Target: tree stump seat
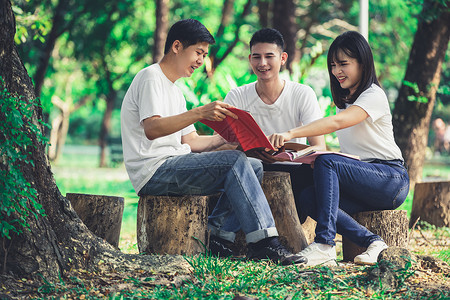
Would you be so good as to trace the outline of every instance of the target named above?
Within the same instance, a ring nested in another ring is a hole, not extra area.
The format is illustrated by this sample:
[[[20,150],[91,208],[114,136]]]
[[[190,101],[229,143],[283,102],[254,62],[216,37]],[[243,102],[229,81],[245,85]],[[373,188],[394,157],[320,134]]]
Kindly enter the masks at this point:
[[[122,197],[73,193],[67,193],[66,197],[70,202],[75,211],[86,226],[96,235],[104,239],[109,243],[116,248],[118,248],[124,205],[124,197]]]
[[[450,227],[450,181],[434,181],[430,182],[416,183],[415,188],[410,220],[410,228],[420,216],[420,219],[438,227]]]
[[[381,211],[372,211],[362,212],[352,215],[355,220],[372,232],[380,236],[385,241],[388,246],[396,246],[406,248],[408,241],[408,223],[409,223],[406,210],[383,210]],[[354,257],[365,251],[367,249],[358,246],[352,242],[348,238],[342,237],[343,249],[343,261],[353,261]]]
[[[138,205],[137,216],[137,241],[139,252],[149,254],[170,254],[191,255],[201,253],[205,250],[202,244],[207,245],[208,235],[207,229],[208,203],[210,200],[210,196],[197,196],[193,195],[177,196],[158,196],[146,195],[140,197]]]
[[[216,194],[207,196],[195,196],[191,195],[177,196],[153,196],[149,195],[141,196],[139,200],[137,216],[137,240],[140,253],[155,254],[176,254],[191,255],[204,252],[209,240],[209,234],[207,230],[207,217],[212,211],[220,195]],[[265,172],[262,186],[274,216],[275,222],[283,244],[291,251],[297,252],[305,248],[308,244],[297,214],[291,186],[289,173],[283,172]],[[244,254],[246,247],[244,235],[238,233],[235,244],[239,254]]]

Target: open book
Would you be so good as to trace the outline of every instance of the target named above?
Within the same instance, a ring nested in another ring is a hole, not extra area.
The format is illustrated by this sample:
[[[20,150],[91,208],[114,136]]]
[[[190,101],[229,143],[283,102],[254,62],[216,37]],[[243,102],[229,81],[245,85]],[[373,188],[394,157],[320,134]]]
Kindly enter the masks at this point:
[[[301,144],[289,143],[285,144],[286,149],[294,149],[292,150],[287,150],[278,154],[274,156],[277,160],[282,161],[288,161],[300,163],[310,164],[314,162],[316,158],[320,155],[327,154],[335,154],[347,157],[358,160],[360,159],[359,156],[339,152],[331,151],[320,151],[316,150],[311,146]]]
[[[228,116],[222,121],[212,121],[204,119],[200,120],[200,122],[208,126],[218,133],[226,140],[231,143],[239,143],[244,151],[256,148],[267,148],[273,150],[275,150],[261,129],[251,115],[246,111],[235,108],[226,108],[238,116],[238,120]]]
[[[211,121],[204,119],[199,121],[203,123],[211,128],[219,134],[226,140],[231,143],[239,143],[244,151],[246,151],[257,148],[271,149],[275,153],[275,150],[261,129],[251,115],[246,111],[236,108],[226,108],[238,116],[238,119],[234,119],[228,116],[222,121]],[[286,150],[280,153],[276,152],[273,157],[278,161],[289,161],[301,163],[310,164],[320,155],[325,154],[336,154],[360,160],[359,157],[354,155],[330,151],[317,151],[312,147],[307,145],[296,143],[291,143],[287,142],[284,147]]]

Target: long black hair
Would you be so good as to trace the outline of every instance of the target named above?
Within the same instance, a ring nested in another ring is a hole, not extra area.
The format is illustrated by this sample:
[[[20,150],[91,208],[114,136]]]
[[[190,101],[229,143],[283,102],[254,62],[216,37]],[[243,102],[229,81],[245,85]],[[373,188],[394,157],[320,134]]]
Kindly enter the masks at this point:
[[[359,33],[355,31],[347,31],[336,38],[331,45],[329,49],[327,59],[328,71],[330,79],[330,84],[333,100],[337,107],[341,109],[345,108],[345,104],[350,104],[354,103],[361,93],[370,87],[374,83],[380,86],[376,75],[372,52],[368,43],[364,37]],[[341,51],[349,57],[356,59],[362,68],[362,74],[361,79],[355,93],[348,98],[350,91],[341,87],[336,77],[332,73],[332,69],[331,64],[337,60],[337,55]]]

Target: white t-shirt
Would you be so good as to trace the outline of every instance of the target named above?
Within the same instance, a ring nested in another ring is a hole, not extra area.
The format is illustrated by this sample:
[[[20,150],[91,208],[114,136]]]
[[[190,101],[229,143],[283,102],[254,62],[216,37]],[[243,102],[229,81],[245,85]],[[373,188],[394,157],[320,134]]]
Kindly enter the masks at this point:
[[[388,160],[401,159],[403,160],[401,151],[395,142],[394,138],[391,113],[387,97],[383,90],[377,84],[373,84],[358,97],[354,103],[346,106],[357,105],[366,111],[369,116],[366,120],[354,126],[336,131],[337,136],[339,140],[341,152],[357,155],[364,161],[370,161],[374,159]],[[337,113],[343,110],[337,109]]]
[[[232,89],[227,95],[224,101],[238,108],[248,111],[253,117],[257,123],[261,128],[265,135],[270,135],[274,133],[281,133],[321,118],[322,114],[314,91],[308,86],[290,81],[286,80],[285,87],[277,100],[273,104],[269,105],[263,102],[256,91],[256,82],[248,84]],[[294,142],[306,144],[306,138],[297,138],[290,141]]]
[[[129,176],[136,193],[147,183],[156,171],[168,158],[172,156],[188,154],[191,150],[189,144],[181,144],[181,137],[196,130],[192,124],[182,130],[166,136],[150,140],[146,137],[143,126],[143,120],[153,116],[158,116],[165,117],[179,114],[186,111],[186,104],[184,96],[178,87],[165,76],[158,64],[154,64],[138,72],[133,80],[123,100],[121,111],[121,132],[123,148],[124,162]]]

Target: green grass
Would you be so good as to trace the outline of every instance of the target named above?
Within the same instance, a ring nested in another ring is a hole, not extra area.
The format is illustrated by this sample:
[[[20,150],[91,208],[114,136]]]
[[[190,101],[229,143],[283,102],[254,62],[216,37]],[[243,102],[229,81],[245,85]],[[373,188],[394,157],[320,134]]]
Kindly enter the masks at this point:
[[[365,267],[361,266],[355,266],[350,270],[343,268],[330,268],[326,267],[306,268],[294,266],[281,266],[267,262],[256,262],[198,255],[184,258],[194,269],[190,275],[184,277],[182,284],[158,284],[161,275],[146,273],[145,277],[138,274],[127,274],[120,279],[127,288],[119,290],[111,290],[104,282],[116,283],[118,275],[112,274],[95,275],[88,272],[81,273],[77,276],[72,276],[57,283],[46,282],[39,290],[41,297],[60,296],[80,299],[82,294],[87,299],[109,298],[109,299],[233,299],[238,295],[259,299],[379,299],[446,299],[450,296],[449,291],[425,291],[421,289],[411,289],[405,284],[408,278],[414,274],[409,265],[404,269],[394,271],[398,284],[397,288],[388,290],[382,287],[379,282],[367,280],[367,273],[378,266]],[[102,277],[102,284],[98,284],[98,277]]]

